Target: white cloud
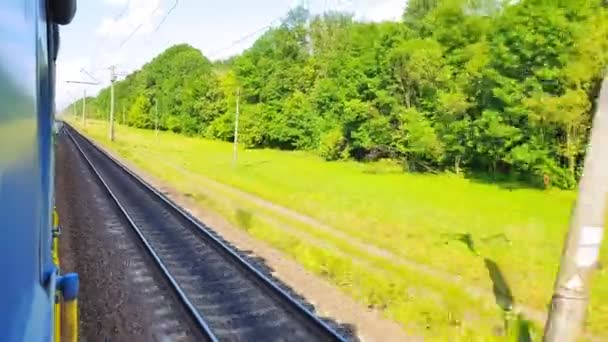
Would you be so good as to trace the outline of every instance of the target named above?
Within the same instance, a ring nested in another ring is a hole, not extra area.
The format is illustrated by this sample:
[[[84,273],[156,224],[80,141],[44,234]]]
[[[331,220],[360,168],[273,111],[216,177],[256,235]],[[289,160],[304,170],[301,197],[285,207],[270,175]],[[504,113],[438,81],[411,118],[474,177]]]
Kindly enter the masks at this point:
[[[360,20],[378,22],[387,20],[396,21],[400,20],[405,9],[406,1],[400,0],[384,0],[378,1],[370,1],[370,4],[358,9],[355,16]]]
[[[101,59],[99,60],[101,60],[100,64],[105,65],[119,65],[129,60],[127,55],[128,53],[123,49],[116,51],[112,51],[112,50],[104,52],[100,55]]]
[[[335,11],[353,14],[357,20],[377,22],[389,20],[394,21],[400,20],[407,2],[406,0],[291,0],[292,7],[299,5],[303,5],[310,4],[313,13],[331,12]]]
[[[128,1],[130,0],[104,0],[104,3],[106,3],[110,5],[115,6],[125,5],[130,2]]]
[[[331,9],[336,11],[345,12],[352,12],[354,4],[355,5],[352,0],[336,0],[334,5]]]
[[[149,33],[154,29],[154,25],[157,19],[163,14],[163,10],[161,0],[132,0],[128,2],[128,8],[125,14],[119,17],[106,17],[102,19],[96,31],[98,35],[116,38],[125,38],[137,29],[136,35],[140,35]],[[123,5],[126,1],[118,0],[105,0],[108,2],[118,4],[122,1]]]

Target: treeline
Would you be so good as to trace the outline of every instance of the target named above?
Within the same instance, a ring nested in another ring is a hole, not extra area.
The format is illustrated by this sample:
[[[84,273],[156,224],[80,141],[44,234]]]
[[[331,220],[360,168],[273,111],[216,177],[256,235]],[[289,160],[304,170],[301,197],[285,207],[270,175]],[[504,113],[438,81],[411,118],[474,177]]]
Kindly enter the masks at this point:
[[[280,27],[269,30],[242,54],[225,61],[212,63],[197,50],[187,45],[178,45],[170,48],[124,80],[115,84],[117,121],[136,127],[153,128],[157,111],[160,129],[225,140],[232,140],[237,89],[241,98],[240,136],[243,143],[252,148],[264,147],[315,151],[328,160],[351,158],[362,160],[389,158],[401,161],[406,170],[428,172],[483,173],[496,176],[508,175],[540,185],[549,180],[555,187],[572,188],[580,174],[599,83],[608,60],[608,14],[600,0],[528,0],[514,1],[482,0],[409,0],[402,22],[361,23],[342,13],[333,13],[312,17],[302,7],[291,11]],[[109,89],[103,89],[97,97],[88,99],[89,116],[108,117]]]

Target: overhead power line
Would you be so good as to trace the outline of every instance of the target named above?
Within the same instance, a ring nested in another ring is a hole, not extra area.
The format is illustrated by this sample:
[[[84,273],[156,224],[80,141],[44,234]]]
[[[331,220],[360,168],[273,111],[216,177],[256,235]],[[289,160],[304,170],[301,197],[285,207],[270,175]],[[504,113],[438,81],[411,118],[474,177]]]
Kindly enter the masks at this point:
[[[214,57],[220,53],[230,49],[237,45],[238,45],[258,34],[272,27],[272,25],[269,25],[264,27],[241,38],[233,42],[229,45],[212,52],[209,56]]]
[[[163,17],[159,23],[155,28],[153,31],[154,32],[155,32],[160,28],[167,18],[179,4],[179,0],[175,0],[174,4],[173,5],[167,12]]]
[[[142,21],[120,44],[119,49],[123,47],[139,30],[145,23],[145,21]],[[150,15],[157,11],[160,7],[160,5],[159,4],[150,14]]]
[[[130,7],[131,1],[132,0],[128,0],[126,4],[121,11],[116,14],[113,18],[115,22],[119,20],[125,16],[128,12]],[[94,61],[97,62],[97,58],[102,50],[104,45],[106,42],[108,38],[108,36],[107,31],[102,37],[101,41],[97,45],[97,49],[93,58],[95,58]]]
[[[122,18],[128,11],[130,6],[131,0],[128,0],[127,3],[123,9],[119,14],[114,17],[114,20],[118,20]]]
[[[154,28],[153,32],[157,32],[166,20],[167,18],[179,4],[179,0],[175,0],[174,4],[173,5],[167,12],[156,27]],[[145,39],[145,43],[147,44],[151,44],[154,42],[150,37],[146,37]],[[167,46],[171,40],[171,38],[169,38],[165,43],[160,46],[162,47]],[[156,35],[155,38],[157,38]]]
[[[283,22],[287,18],[288,14],[284,14],[274,19],[267,25],[255,31],[244,36],[233,42],[229,45],[214,51],[209,54],[208,57],[211,58],[217,57],[217,55],[238,45],[244,42],[266,30],[271,28],[278,22]],[[309,11],[311,10],[310,2],[307,0],[300,2],[300,5]],[[327,0],[326,1],[325,6],[327,6]]]
[[[79,84],[94,85],[98,85],[100,84],[99,82],[95,82],[79,81],[73,81],[69,80],[65,82],[68,83]]]
[[[99,83],[101,83],[98,79],[93,76],[93,75],[83,68],[81,68],[81,72],[86,74],[87,75],[96,82]]]
[[[86,89],[87,88],[83,89],[83,93],[81,102],[82,104],[82,125],[85,126],[86,124],[86,98],[87,96]],[[68,83],[72,84],[93,85],[98,85],[101,83],[97,82],[77,81],[73,80],[69,80],[65,82]],[[80,70],[83,71],[88,74],[84,69]]]
[[[270,28],[278,21],[281,21],[286,17],[283,15],[274,19],[267,25],[238,39],[238,40],[234,41],[229,45],[214,51],[209,54],[208,58],[214,58],[220,53],[230,49],[240,44],[265,31]]]
[[[120,44],[118,48],[115,53],[119,51],[124,45],[132,39],[135,35],[143,26],[146,22],[147,17],[148,18],[161,8],[162,2],[152,10],[149,14],[145,16],[143,21],[138,24]],[[175,0],[174,4],[172,6],[169,10],[165,15],[159,24],[155,27],[154,31],[158,30],[163,23],[171,12],[176,8],[179,3],[179,0]],[[123,11],[113,19],[117,20],[123,17],[129,9],[130,0],[127,5]]]
[[[121,43],[119,47],[119,49],[123,47],[141,28],[145,23],[145,19],[124,39]],[[154,32],[161,26],[170,14],[177,6],[179,4],[179,0],[175,0],[174,4],[173,5],[165,15],[162,19],[160,23],[155,27]],[[147,17],[148,17],[153,14],[162,7],[160,3]]]

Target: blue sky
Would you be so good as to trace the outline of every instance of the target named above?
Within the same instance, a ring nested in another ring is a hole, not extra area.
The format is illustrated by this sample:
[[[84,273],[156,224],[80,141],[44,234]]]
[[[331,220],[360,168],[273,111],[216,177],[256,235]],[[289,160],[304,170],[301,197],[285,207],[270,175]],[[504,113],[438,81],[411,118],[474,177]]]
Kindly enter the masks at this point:
[[[78,1],[78,13],[71,25],[62,28],[60,53],[58,59],[57,106],[60,110],[87,90],[87,94],[93,95],[109,83],[109,65],[116,64],[118,72],[127,73],[138,68],[171,45],[185,42],[199,49],[212,60],[223,58],[236,54],[249,47],[267,26],[278,23],[289,10],[300,3],[308,6],[313,14],[334,10],[349,11],[358,19],[368,21],[398,20],[403,12],[407,0],[225,0],[219,1],[199,0],[98,0],[94,1]],[[101,82],[100,86],[86,86],[65,83],[67,80],[84,81],[95,81]],[[81,69],[89,70],[93,78],[83,73]]]

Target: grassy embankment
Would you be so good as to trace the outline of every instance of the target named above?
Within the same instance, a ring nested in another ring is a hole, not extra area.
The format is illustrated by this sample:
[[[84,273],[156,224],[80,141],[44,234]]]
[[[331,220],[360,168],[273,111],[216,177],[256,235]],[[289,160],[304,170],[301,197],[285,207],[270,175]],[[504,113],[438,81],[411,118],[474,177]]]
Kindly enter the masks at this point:
[[[514,337],[528,326],[525,315],[518,317],[502,310],[512,302],[523,310],[533,322],[535,312],[543,312],[549,299],[572,204],[576,194],[566,191],[513,188],[445,175],[403,174],[397,166],[385,163],[326,162],[312,154],[269,150],[240,150],[238,167],[232,167],[232,144],[161,132],[157,141],[153,131],[117,127],[117,141],[109,143],[105,123],[90,122],[84,131],[90,137],[197,200],[202,205],[222,215],[254,236],[280,249],[301,263],[308,269],[328,279],[345,291],[367,305],[384,309],[387,316],[401,323],[411,333],[441,340],[494,340],[505,325],[505,316],[511,328],[508,334]],[[595,277],[587,333],[608,337],[608,274],[603,270]],[[273,209],[214,182],[222,183],[311,217],[331,227],[322,227]],[[528,327],[533,336],[539,337],[541,324],[533,323]],[[608,250],[605,243],[602,255],[605,264]]]

